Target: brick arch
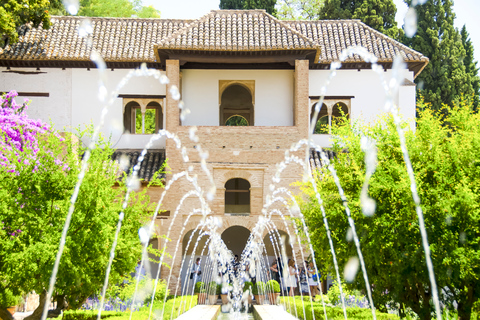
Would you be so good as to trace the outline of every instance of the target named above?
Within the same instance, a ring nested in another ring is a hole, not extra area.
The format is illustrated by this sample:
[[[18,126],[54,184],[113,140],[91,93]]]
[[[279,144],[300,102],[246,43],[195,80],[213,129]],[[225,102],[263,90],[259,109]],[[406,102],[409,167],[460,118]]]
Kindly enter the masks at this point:
[[[224,174],[224,184],[229,180],[235,178],[241,178],[246,180],[250,182],[252,175],[252,174],[244,170],[231,170],[233,171],[229,171]]]

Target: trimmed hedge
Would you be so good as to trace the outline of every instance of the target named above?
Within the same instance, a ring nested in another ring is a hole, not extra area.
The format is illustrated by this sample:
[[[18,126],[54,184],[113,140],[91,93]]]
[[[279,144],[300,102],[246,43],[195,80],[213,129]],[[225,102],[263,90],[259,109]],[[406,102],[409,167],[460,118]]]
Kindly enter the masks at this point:
[[[303,305],[301,297],[289,298],[281,297],[281,304],[285,304],[287,311],[300,319],[307,320],[313,320],[312,311],[312,304],[316,319],[320,320],[320,319],[324,320],[325,318],[322,302],[314,302],[312,303],[305,301]],[[371,309],[352,307],[348,307],[346,310],[348,319],[372,319],[372,314]],[[331,307],[325,306],[328,320],[344,320],[343,307]],[[377,320],[396,320],[400,319],[397,315],[385,313],[381,313],[377,309],[376,314]],[[305,318],[304,315],[303,306],[305,306]]]
[[[177,299],[173,299],[166,301],[164,314],[162,319],[167,320],[171,319],[172,309],[173,307],[173,318],[175,318],[197,305],[197,295],[192,296],[187,296],[177,297]],[[98,311],[72,310],[74,311],[66,311],[63,316],[63,320],[96,320],[97,318]],[[125,312],[107,311],[103,311],[101,317],[103,319],[108,318],[108,320],[129,320],[130,316],[130,311]],[[132,320],[144,320],[148,318],[150,309],[147,305],[138,311],[133,312],[132,316]],[[163,301],[161,302],[155,302],[153,306],[153,312],[152,319],[154,318],[158,319],[163,306]]]
[[[92,310],[68,310],[63,313],[63,320],[96,320],[98,315],[98,311]],[[101,319],[109,318],[119,316],[126,312],[114,311],[102,311],[101,315]]]

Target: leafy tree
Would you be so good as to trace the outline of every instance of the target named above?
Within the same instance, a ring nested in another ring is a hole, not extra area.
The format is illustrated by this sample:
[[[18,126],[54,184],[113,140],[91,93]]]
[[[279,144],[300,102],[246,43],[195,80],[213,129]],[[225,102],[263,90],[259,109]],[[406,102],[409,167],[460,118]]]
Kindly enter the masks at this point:
[[[78,14],[82,16],[97,17],[129,17],[136,16],[142,18],[160,18],[160,12],[152,7],[150,6],[144,7],[141,5],[141,1],[136,0],[132,2],[129,0],[82,0]]]
[[[0,46],[3,47],[10,43],[14,43],[18,41],[18,36],[23,35],[30,26],[37,27],[42,23],[44,28],[48,29],[50,25],[50,18],[48,10],[50,9],[50,4],[48,0],[35,0],[31,1],[23,0],[2,0],[0,3]],[[24,25],[28,23],[28,27]]]
[[[41,302],[45,301],[46,294],[70,200],[80,169],[78,157],[86,151],[78,139],[70,135],[62,138],[51,129],[41,131],[37,128],[46,129],[43,124],[32,125],[22,109],[14,103],[13,94],[9,99],[2,99],[0,121],[3,163],[0,167],[0,225],[0,318],[9,320],[5,309],[10,298],[34,290],[41,294]],[[91,155],[87,171],[77,199],[57,277],[54,295],[60,308],[75,309],[81,306],[86,298],[102,288],[107,263],[125,190],[125,183],[117,179],[118,165],[111,160],[112,151],[108,141],[101,139]],[[126,210],[110,278],[112,284],[120,281],[121,277],[133,271],[141,252],[137,232],[147,214],[149,200],[144,191],[134,194]],[[39,319],[44,306],[42,302],[30,319]],[[20,134],[15,135],[6,129],[12,127]]]
[[[466,56],[466,52],[462,42],[462,38],[458,31],[454,27],[454,21],[455,15],[452,8],[453,4],[451,0],[428,0],[425,4],[416,6],[418,26],[416,35],[412,38],[404,37],[403,41],[405,44],[427,56],[430,60],[428,64],[420,75],[415,80],[418,86],[418,91],[425,99],[425,101],[432,103],[433,108],[438,110],[442,108],[443,103],[452,105],[452,102],[460,99],[461,94],[470,95],[474,94],[471,77],[468,76],[464,62]],[[404,0],[409,5],[411,6],[412,0]]]
[[[223,10],[228,9],[243,9],[245,0],[220,0],[220,3],[219,8]]]
[[[320,7],[323,5],[324,0],[280,0],[277,4],[277,17],[281,19],[288,20],[318,20],[319,18]]]
[[[391,37],[396,39],[400,37],[401,31],[397,28],[395,19],[396,11],[396,7],[393,0],[386,0],[382,1],[376,0],[325,0],[324,6],[320,8],[319,15],[320,19],[359,19],[371,27]]]
[[[432,294],[409,180],[394,122],[391,117],[386,117],[371,126],[356,123],[351,127],[345,119],[345,125],[333,128],[333,149],[337,153],[333,163],[346,196],[360,241],[375,305],[381,311],[386,309],[387,304],[398,306],[401,316],[405,316],[406,310],[412,310],[422,319],[430,319],[434,308],[430,301]],[[422,204],[437,284],[444,291],[440,295],[441,302],[452,309],[453,300],[457,302],[459,319],[470,319],[473,304],[480,299],[480,191],[480,126],[480,114],[471,112],[471,105],[463,100],[452,108],[445,119],[420,101],[418,106],[423,110],[417,124],[415,133],[409,130],[405,123],[407,145],[415,174],[418,191]],[[340,266],[344,265],[350,257],[357,255],[354,243],[348,240],[349,227],[344,206],[330,172],[326,169],[317,176],[317,186],[323,200],[335,249]],[[311,186],[304,186],[304,194],[298,198],[309,199],[300,205],[309,228],[317,258],[321,264],[323,274],[333,271],[331,255],[321,213]],[[376,201],[376,213],[371,217],[364,216],[360,204],[360,195],[365,175],[365,155],[361,147],[362,136],[375,140],[378,151],[376,170],[369,182],[368,195]],[[362,291],[366,287],[362,276],[357,275],[351,286]]]
[[[473,105],[475,110],[477,110],[479,105],[480,85],[480,79],[478,75],[479,68],[477,66],[477,61],[474,60],[474,48],[465,25],[464,24],[461,31],[462,43],[466,51],[465,60],[464,58],[465,71],[471,79],[474,95]]]
[[[219,4],[220,9],[264,9],[270,14],[275,14],[275,5],[277,0],[220,0],[220,6]]]

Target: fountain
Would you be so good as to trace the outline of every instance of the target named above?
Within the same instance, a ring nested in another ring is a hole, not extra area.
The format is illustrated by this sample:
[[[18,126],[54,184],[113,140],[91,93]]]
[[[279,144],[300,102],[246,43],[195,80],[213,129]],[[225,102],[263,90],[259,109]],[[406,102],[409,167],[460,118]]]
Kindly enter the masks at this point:
[[[240,318],[249,309],[251,290],[244,291],[244,284],[251,280],[267,283],[269,266],[264,239],[268,235],[276,259],[280,259],[284,268],[283,278],[287,278],[287,246],[291,251],[295,264],[307,268],[304,263],[310,255],[316,274],[318,270],[307,226],[295,198],[294,193],[282,184],[284,171],[293,166],[303,173],[303,179],[311,184],[315,191],[328,237],[335,270],[335,276],[339,285],[344,318],[347,319],[346,305],[342,289],[340,272],[326,214],[309,164],[309,151],[313,149],[319,151],[324,165],[335,178],[339,193],[343,201],[357,252],[359,265],[362,271],[373,320],[376,315],[360,243],[344,192],[335,171],[323,149],[313,142],[311,129],[308,139],[300,140],[285,151],[283,159],[272,176],[269,191],[257,222],[252,228],[238,265],[234,260],[234,255],[222,238],[221,229],[225,221],[213,214],[212,204],[217,192],[214,175],[208,167],[209,152],[202,147],[202,139],[210,133],[199,132],[197,127],[191,126],[188,131],[188,141],[183,140],[176,133],[163,129],[153,136],[142,152],[129,179],[128,189],[123,200],[123,209],[127,207],[130,194],[139,188],[138,172],[145,155],[155,140],[165,137],[177,151],[187,169],[171,175],[158,201],[150,222],[138,232],[143,248],[140,269],[149,267],[147,249],[150,238],[155,231],[155,223],[167,194],[176,188],[179,181],[189,186],[178,203],[165,233],[166,238],[161,246],[161,254],[152,292],[156,291],[168,248],[172,253],[171,262],[181,255],[180,276],[183,270],[192,271],[196,251],[200,250],[199,256],[204,257],[202,279],[207,290],[212,290],[210,283],[221,285],[222,293],[228,294],[228,302],[224,310],[234,318]],[[386,106],[395,118],[412,187],[412,195],[416,206],[428,270],[430,276],[437,317],[441,314],[420,202],[415,186],[415,181],[394,99],[402,78],[402,73],[397,71],[404,69],[401,59],[397,58],[394,63],[392,79],[388,83],[383,77],[383,68],[378,65],[375,57],[362,48],[352,47],[343,51],[339,61],[331,64],[329,77],[321,89],[322,95],[315,109],[310,128],[315,127],[320,109],[329,84],[344,61],[350,56],[358,55],[366,62],[372,64],[372,68],[380,77],[387,95]],[[120,91],[132,77],[153,77],[163,85],[167,84],[169,99],[177,101],[181,121],[188,117],[189,111],[180,100],[180,90],[161,72],[147,68],[146,64],[128,74],[111,94],[108,101],[103,77],[107,66],[99,54],[94,50],[91,57],[100,72],[99,95],[104,107],[89,148],[93,149],[110,107]],[[82,160],[82,169],[72,197],[47,295],[47,304],[52,295],[59,265],[76,200],[89,159],[88,150]],[[362,196],[362,208],[365,215],[374,215],[375,203],[367,196],[368,181],[375,169],[376,156],[374,142],[365,141],[367,171]],[[188,277],[183,283],[181,277],[175,278],[171,267],[165,282],[174,289],[174,306],[179,295],[193,295],[194,286]],[[119,215],[115,238],[109,258],[97,319],[100,319],[106,291],[109,285],[109,273],[115,254],[117,240],[125,216],[123,210]],[[174,243],[170,243],[169,238],[173,232],[185,233],[189,224],[196,217],[201,217],[187,241],[185,253],[191,249],[191,257],[179,254],[181,237]],[[92,47],[90,36],[92,28],[86,19],[79,31]],[[297,310],[296,299],[286,299],[282,308]],[[289,240],[281,236],[277,223],[282,223]],[[186,213],[184,207],[193,201],[197,202],[194,209]],[[305,304],[313,304],[311,297],[308,302],[302,299],[303,318],[306,311]],[[140,288],[136,288],[133,298],[130,319],[134,311],[135,296]],[[150,305],[149,320],[153,315],[154,293]],[[175,229],[181,216],[185,218],[179,230]],[[266,285],[266,294],[273,294],[273,287]],[[324,297],[320,288],[320,295],[326,317]],[[166,296],[159,314],[164,316]],[[193,155],[187,151],[192,144],[195,150]],[[48,308],[44,308],[42,320],[46,318]],[[198,247],[202,238],[206,238],[204,246]],[[358,268],[354,267],[351,273],[356,274]],[[188,302],[179,298],[180,305]],[[170,318],[175,318],[172,307]],[[201,169],[198,173],[192,163]],[[296,280],[300,283],[299,275],[295,274]],[[301,245],[305,238],[308,245]],[[140,278],[140,272],[137,276],[137,286]],[[291,220],[299,221],[292,224]],[[282,289],[285,284],[280,282]]]

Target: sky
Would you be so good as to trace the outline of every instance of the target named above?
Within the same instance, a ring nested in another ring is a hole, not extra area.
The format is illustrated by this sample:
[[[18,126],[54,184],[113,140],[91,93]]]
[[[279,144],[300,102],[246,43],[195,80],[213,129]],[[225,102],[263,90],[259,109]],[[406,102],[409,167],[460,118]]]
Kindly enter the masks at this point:
[[[157,9],[161,11],[161,17],[165,19],[173,18],[176,19],[194,19],[198,18],[214,9],[218,9],[220,0],[143,0],[143,5],[152,5]],[[480,61],[480,21],[479,17],[480,11],[480,0],[454,0],[454,11],[456,15],[455,26],[460,30],[465,23],[475,50],[475,57],[476,61]],[[403,19],[407,10],[407,5],[401,0],[394,0],[397,7],[397,14],[396,19],[399,26],[403,26]]]

